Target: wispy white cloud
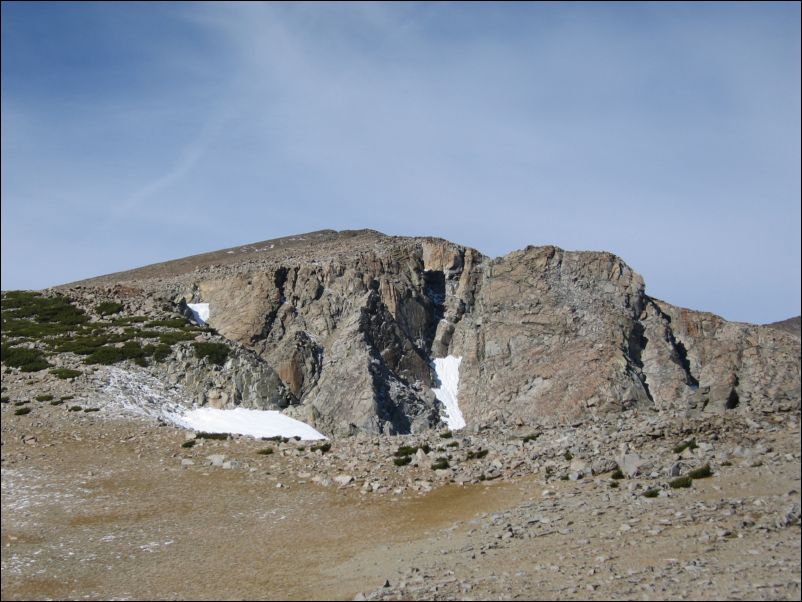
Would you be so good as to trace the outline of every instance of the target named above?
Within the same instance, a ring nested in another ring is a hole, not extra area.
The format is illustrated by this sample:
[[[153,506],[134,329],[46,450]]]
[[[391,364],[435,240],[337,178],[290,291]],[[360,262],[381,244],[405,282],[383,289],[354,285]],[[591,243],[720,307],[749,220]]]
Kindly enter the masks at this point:
[[[799,307],[799,27],[775,5],[732,8],[549,4],[517,6],[390,3],[206,3],[174,6],[162,20],[163,34],[149,37],[147,57],[167,56],[156,78],[141,77],[135,88],[81,107],[39,99],[6,135],[6,113],[16,85],[4,83],[4,176],[4,246],[38,234],[22,225],[35,211],[15,203],[8,214],[17,231],[8,233],[6,198],[27,199],[28,207],[62,206],[103,220],[124,267],[299,231],[367,226],[398,234],[437,234],[498,254],[529,244],[555,243],[568,248],[605,248],[618,253],[645,275],[650,292],[672,301],[742,319],[777,319]],[[746,287],[775,288],[780,281],[785,288],[762,306],[738,303],[749,296]],[[69,257],[49,271],[51,282],[68,280]],[[20,270],[4,263],[4,283]],[[83,277],[107,268],[85,263]],[[124,44],[136,44],[137,31],[128,31]],[[711,265],[722,278],[710,287]],[[9,162],[6,147],[20,151]],[[139,62],[145,74],[156,67]],[[59,239],[55,227],[44,234]]]

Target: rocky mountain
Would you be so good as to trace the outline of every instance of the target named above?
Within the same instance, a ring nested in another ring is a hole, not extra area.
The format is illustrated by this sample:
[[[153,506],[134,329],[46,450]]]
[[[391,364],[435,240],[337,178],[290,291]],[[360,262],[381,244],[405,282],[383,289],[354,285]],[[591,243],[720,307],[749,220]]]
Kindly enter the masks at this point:
[[[791,333],[798,337],[802,337],[802,317],[796,316],[788,319],[767,324],[766,326]]]
[[[800,409],[800,338],[772,327],[728,322],[712,314],[680,308],[646,295],[643,278],[612,253],[570,252],[552,246],[527,248],[493,260],[473,249],[436,238],[392,237],[371,230],[337,232],[328,230],[231,248],[65,285],[56,289],[85,307],[103,301],[123,304],[126,314],[173,311],[189,315],[187,304],[208,303],[208,323],[218,334],[204,333],[232,349],[224,365],[216,366],[179,347],[166,361],[150,368],[163,378],[186,387],[199,403],[222,407],[280,408],[327,434],[420,432],[441,423],[441,405],[431,390],[438,385],[432,359],[449,355],[460,357],[458,402],[469,428],[488,424],[569,423],[594,414],[637,408],[658,412],[791,411]]]

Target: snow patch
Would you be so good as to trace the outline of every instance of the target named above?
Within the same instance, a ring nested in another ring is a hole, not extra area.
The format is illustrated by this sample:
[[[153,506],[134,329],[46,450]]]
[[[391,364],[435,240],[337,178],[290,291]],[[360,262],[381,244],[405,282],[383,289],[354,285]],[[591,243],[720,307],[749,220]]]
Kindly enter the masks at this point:
[[[179,426],[198,431],[216,433],[229,433],[247,435],[258,437],[271,437],[275,436],[292,437],[298,436],[304,440],[315,440],[326,439],[326,437],[307,424],[284,415],[277,411],[269,411],[240,408],[228,410],[209,408],[204,407],[191,410],[183,414],[173,413],[166,416],[168,420]]]
[[[98,399],[108,414],[129,415],[170,423],[183,428],[200,431],[240,434],[258,437],[271,437],[276,436],[291,437],[298,436],[307,441],[327,438],[307,424],[284,415],[277,411],[266,411],[241,408],[226,410],[205,407],[193,408],[186,402],[188,396],[180,385],[168,386],[152,376],[140,371],[127,371],[114,367],[98,371],[105,382]]]
[[[450,429],[457,430],[465,427],[466,423],[458,405],[457,393],[459,381],[459,366],[462,358],[450,355],[443,358],[434,358],[434,365],[436,376],[440,383],[440,387],[432,389],[438,399],[445,405],[442,417]]]
[[[191,303],[187,305],[193,315],[193,319],[197,322],[202,325],[207,323],[209,318],[209,303]]]

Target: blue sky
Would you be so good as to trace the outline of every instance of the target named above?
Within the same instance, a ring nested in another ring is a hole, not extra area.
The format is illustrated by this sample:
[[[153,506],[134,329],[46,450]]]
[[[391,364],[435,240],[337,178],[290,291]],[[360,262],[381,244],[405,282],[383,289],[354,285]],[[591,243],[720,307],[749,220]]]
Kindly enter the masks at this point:
[[[729,319],[756,322],[780,320],[800,312],[800,3],[625,4],[275,3],[2,3],[2,288],[39,288],[224,247],[319,229],[373,228],[389,234],[441,236],[496,256],[530,244],[615,252],[645,277],[649,294],[682,306],[715,312]]]

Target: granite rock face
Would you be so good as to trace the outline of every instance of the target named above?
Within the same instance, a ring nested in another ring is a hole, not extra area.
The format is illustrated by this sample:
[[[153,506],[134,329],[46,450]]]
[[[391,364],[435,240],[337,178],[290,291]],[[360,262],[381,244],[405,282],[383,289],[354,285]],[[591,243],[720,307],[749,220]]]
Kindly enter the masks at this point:
[[[210,303],[209,324],[240,350],[214,380],[184,358],[170,368],[172,374],[188,372],[199,402],[224,406],[277,407],[329,434],[417,432],[440,425],[440,405],[431,390],[437,384],[431,360],[450,354],[460,356],[459,404],[469,427],[489,423],[566,423],[598,413],[636,408],[658,412],[800,411],[800,339],[766,326],[730,323],[714,315],[677,308],[646,295],[643,279],[616,256],[602,252],[569,252],[553,247],[530,247],[496,259],[441,239],[389,237],[373,231],[321,231],[202,255],[64,286],[80,291],[126,289],[179,306],[181,301]]]

